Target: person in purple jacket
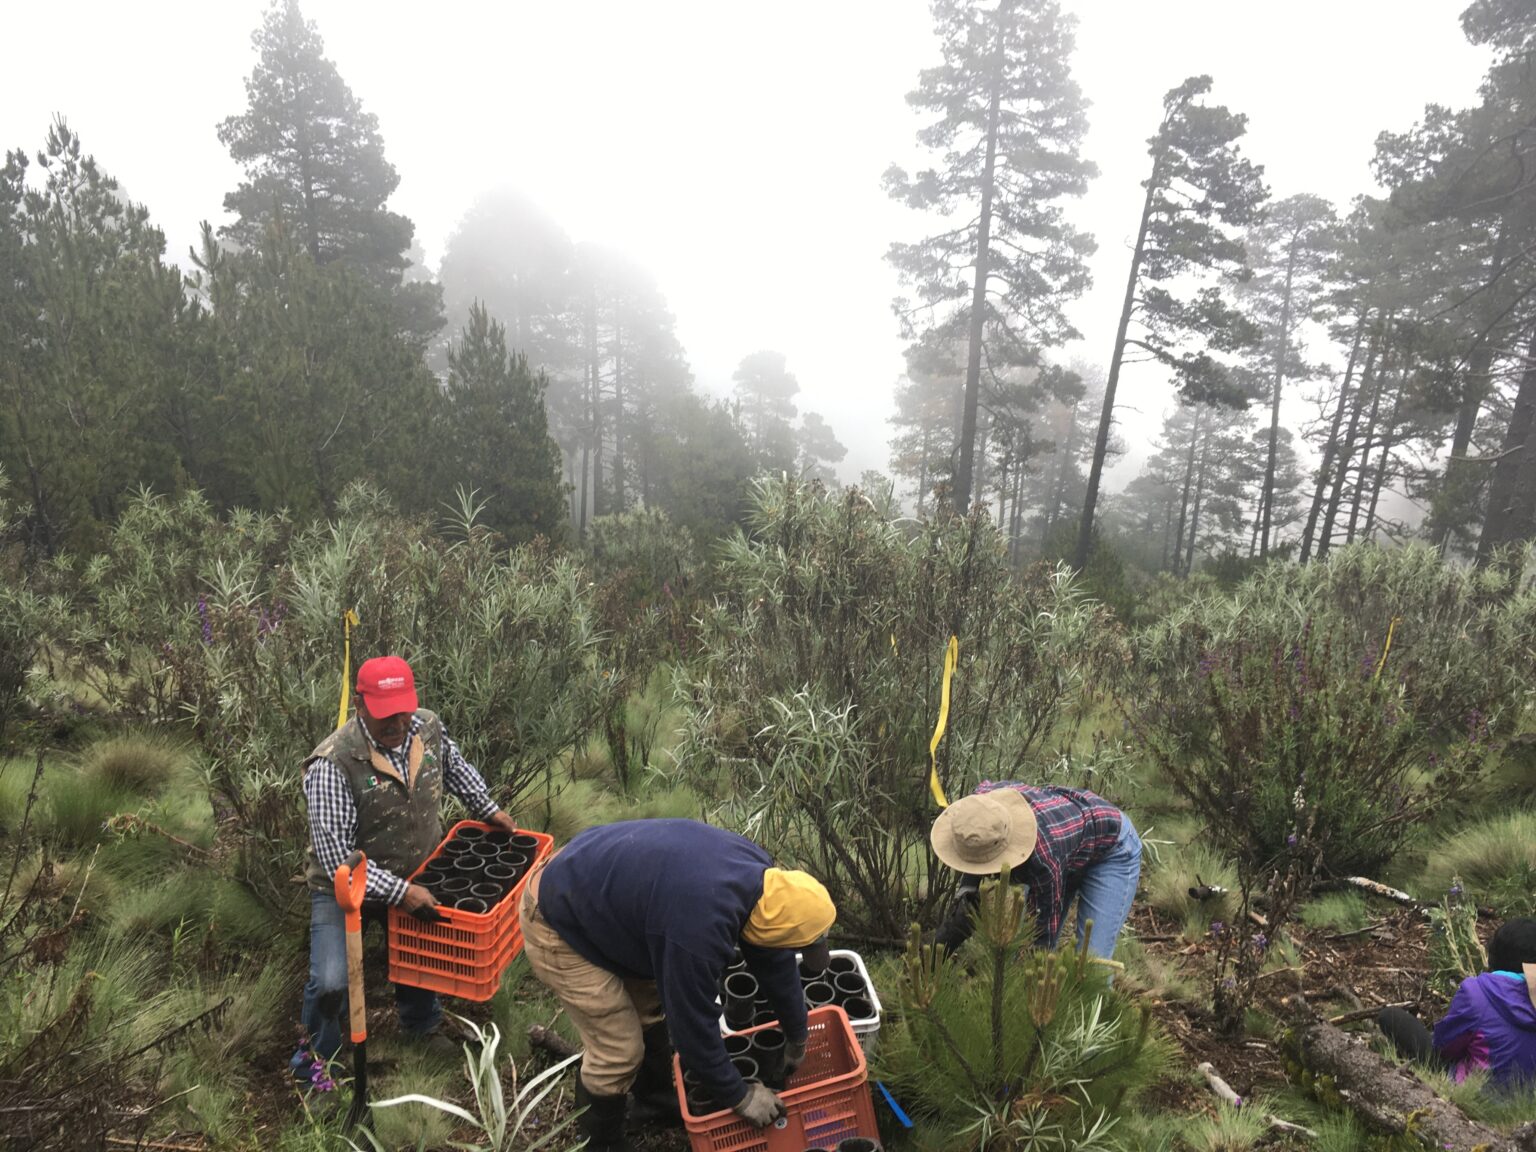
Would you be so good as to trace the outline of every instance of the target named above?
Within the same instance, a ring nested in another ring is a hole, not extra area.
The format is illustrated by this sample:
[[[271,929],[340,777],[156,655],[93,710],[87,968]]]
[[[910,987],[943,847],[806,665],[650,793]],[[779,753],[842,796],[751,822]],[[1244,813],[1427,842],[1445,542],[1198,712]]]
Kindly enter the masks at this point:
[[[1536,919],[1520,918],[1507,921],[1495,934],[1488,948],[1489,970],[1462,981],[1445,1016],[1435,1025],[1433,1033],[1402,1008],[1384,1008],[1378,1018],[1379,1026],[1403,1056],[1449,1073],[1459,1083],[1474,1071],[1487,1071],[1491,1085],[1503,1091],[1536,1081]]]

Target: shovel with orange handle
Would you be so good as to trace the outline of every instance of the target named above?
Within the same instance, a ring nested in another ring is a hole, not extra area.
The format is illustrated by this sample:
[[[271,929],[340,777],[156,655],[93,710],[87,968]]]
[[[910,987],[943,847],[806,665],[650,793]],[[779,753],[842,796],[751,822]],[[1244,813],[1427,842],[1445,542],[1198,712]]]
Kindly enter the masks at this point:
[[[368,1094],[366,1048],[367,1033],[364,994],[362,938],[362,905],[366,888],[367,858],[363,852],[355,850],[335,872],[334,889],[337,902],[345,915],[350,1030],[354,1053],[353,1097],[345,1126],[349,1131],[358,1127],[368,1109]]]

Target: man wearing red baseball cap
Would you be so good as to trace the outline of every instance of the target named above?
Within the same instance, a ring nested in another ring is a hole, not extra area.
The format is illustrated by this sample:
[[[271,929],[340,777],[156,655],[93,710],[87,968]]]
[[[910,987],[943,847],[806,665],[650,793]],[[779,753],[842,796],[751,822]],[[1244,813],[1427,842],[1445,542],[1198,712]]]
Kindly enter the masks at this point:
[[[405,881],[441,842],[440,800],[445,789],[460,800],[473,818],[516,832],[514,821],[493,802],[483,778],[465,759],[436,714],[420,708],[412,668],[398,655],[366,660],[357,671],[355,716],[323,741],[305,760],[304,786],[311,835],[307,873],[311,902],[310,972],[303,999],[303,1024],[308,1038],[290,1062],[296,1078],[308,1080],[315,1060],[330,1061],[339,1050],[347,984],[344,919],[332,889],[335,870],[355,848],[368,854],[365,911],[380,919],[385,905],[395,905],[424,918],[433,918],[435,899],[426,888]],[[424,1039],[436,1034],[443,1016],[435,992],[396,984],[396,999],[403,1031]]]

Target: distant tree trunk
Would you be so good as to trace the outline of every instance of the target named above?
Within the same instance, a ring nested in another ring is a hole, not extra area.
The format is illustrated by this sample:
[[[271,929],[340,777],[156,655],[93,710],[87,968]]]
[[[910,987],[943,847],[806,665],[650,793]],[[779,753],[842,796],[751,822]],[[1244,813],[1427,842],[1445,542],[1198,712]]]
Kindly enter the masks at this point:
[[[615,490],[614,511],[622,513],[625,507],[625,470],[624,439],[625,417],[622,375],[622,339],[620,313],[616,302],[614,312],[614,441],[615,445],[613,471]]]
[[[992,421],[989,415],[985,420],[977,418],[975,435],[976,445],[976,454],[973,463],[973,490],[979,502],[984,500],[986,491],[986,475],[987,449],[989,444]]]
[[[1173,529],[1173,520],[1172,501],[1165,503],[1165,518],[1162,554],[1160,562],[1160,571],[1170,571],[1170,562],[1169,557],[1171,540]]]
[[[1183,575],[1187,577],[1192,573],[1204,489],[1206,481],[1211,437],[1207,431],[1202,440],[1189,530],[1183,567]]]
[[[1292,303],[1294,270],[1301,239],[1293,236],[1288,255],[1275,363],[1270,431],[1266,467],[1261,496],[1261,520],[1259,536],[1259,559],[1267,559],[1269,551],[1275,474],[1278,451],[1278,439],[1282,393],[1285,376],[1290,318]]]
[[[1014,490],[1012,504],[1012,512],[1009,528],[1009,555],[1011,565],[1017,567],[1020,559],[1019,555],[1023,520],[1024,468],[1015,469]]]
[[[1310,558],[1314,534],[1330,478],[1330,470],[1339,451],[1338,441],[1345,409],[1349,401],[1349,392],[1369,312],[1363,308],[1357,323],[1346,370],[1328,438],[1324,444],[1315,489],[1302,539],[1300,561],[1304,565]]]
[[[1381,493],[1387,479],[1390,475],[1391,458],[1406,379],[1406,366],[1400,375],[1399,385],[1393,400],[1392,408],[1382,435],[1381,453],[1372,481],[1372,492],[1363,537],[1368,540],[1374,538],[1378,506]]]
[[[601,368],[598,349],[597,318],[597,300],[595,289],[589,305],[587,345],[589,364],[589,376],[590,440],[592,447],[592,487],[591,514],[595,518],[606,512],[603,488],[603,440]]]
[[[1058,465],[1046,527],[1047,532],[1053,527],[1059,517],[1066,493],[1066,485],[1073,453],[1076,449],[1077,417],[1080,402],[1075,402],[1069,410],[1069,422],[1064,442],[1058,454]]]
[[[923,428],[923,437],[920,451],[921,455],[917,497],[917,511],[920,518],[923,514],[926,496],[929,483],[929,469],[928,464],[932,438],[932,429],[930,424],[924,423]]]
[[[1337,463],[1327,509],[1320,533],[1316,556],[1323,560],[1330,548],[1332,535],[1341,502],[1350,459],[1353,452],[1366,392],[1372,381],[1376,359],[1381,353],[1385,332],[1392,322],[1390,315],[1378,323],[1368,348],[1366,360],[1350,411],[1350,420],[1345,438],[1339,449]]]
[[[1491,389],[1491,371],[1495,350],[1491,334],[1487,331],[1478,333],[1463,380],[1450,452],[1442,482],[1442,489],[1449,495],[1453,508],[1469,506],[1471,493],[1479,481],[1478,466],[1466,461],[1478,417]],[[1485,283],[1491,283],[1501,275],[1504,264],[1508,229],[1501,218],[1497,227]],[[1444,549],[1448,543],[1453,526],[1450,518],[1444,518],[1436,525],[1431,539],[1437,548]]]
[[[1191,429],[1181,496],[1177,530],[1174,543],[1174,565],[1177,572],[1184,551],[1185,531],[1188,513],[1191,503],[1197,453],[1203,410],[1199,405],[1194,407],[1194,419]]]
[[[1388,368],[1393,350],[1389,335],[1388,343],[1384,346],[1372,396],[1370,411],[1366,421],[1362,442],[1361,463],[1352,495],[1346,542],[1352,544],[1356,539],[1360,511],[1366,488],[1370,452],[1377,433],[1377,425],[1383,393],[1387,386]]]
[[[1531,436],[1533,421],[1536,416],[1536,334],[1532,335],[1509,424],[1502,442],[1500,455],[1493,466],[1487,510],[1477,552],[1477,565],[1484,566],[1491,560],[1494,548],[1514,542],[1521,537],[1521,525],[1530,519],[1530,512],[1519,508],[1520,475],[1525,458],[1536,439]]]
[[[1001,0],[995,13],[997,24],[996,43],[993,56],[982,179],[982,194],[969,331],[969,341],[959,460],[954,479],[953,503],[962,514],[969,511],[972,493],[978,415],[982,342],[987,302],[990,238],[997,141],[1000,118],[1000,99],[1003,80],[1005,31],[1014,0]]]
[[[1153,170],[1147,182],[1144,204],[1127,281],[1115,343],[1108,374],[1093,456],[1086,484],[1085,496],[1073,565],[1080,570],[1086,566],[1092,545],[1092,533],[1095,508],[1113,420],[1114,402],[1134,306],[1136,289],[1144,256],[1148,228],[1157,190],[1162,158],[1160,154],[1154,161]]]

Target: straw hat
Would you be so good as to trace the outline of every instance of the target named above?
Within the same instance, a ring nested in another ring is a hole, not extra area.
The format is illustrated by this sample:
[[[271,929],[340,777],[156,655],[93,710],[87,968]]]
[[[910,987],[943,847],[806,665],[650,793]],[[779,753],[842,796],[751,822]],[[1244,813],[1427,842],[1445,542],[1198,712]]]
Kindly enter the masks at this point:
[[[1037,822],[1032,807],[1022,794],[1010,787],[992,792],[967,796],[946,808],[934,822],[930,837],[932,848],[942,862],[960,872],[970,874],[991,874],[1011,870],[1030,858],[1037,843]]]

